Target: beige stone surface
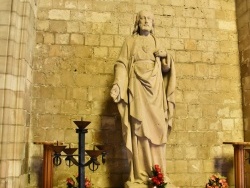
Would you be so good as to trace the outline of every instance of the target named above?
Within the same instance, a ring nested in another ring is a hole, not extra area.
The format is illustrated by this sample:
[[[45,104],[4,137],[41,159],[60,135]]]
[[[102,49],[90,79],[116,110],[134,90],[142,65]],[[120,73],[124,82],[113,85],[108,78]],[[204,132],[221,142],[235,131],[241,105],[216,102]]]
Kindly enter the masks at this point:
[[[1,130],[0,144],[1,182],[1,187],[20,187],[20,177],[27,172],[28,156],[28,150],[30,118],[31,108],[30,110],[31,93],[30,91],[31,71],[30,67],[32,63],[31,58],[35,41],[35,31],[34,27],[35,19],[35,6],[34,2],[28,1],[27,2],[21,1],[16,1],[15,3],[8,1],[3,1],[1,8],[1,20],[6,22],[1,22],[1,27],[3,31],[1,36],[1,40],[6,39],[0,44],[5,46],[5,48],[9,50],[2,49],[1,59],[5,61],[0,62],[3,66],[0,72],[4,72],[1,81],[1,107]],[[2,11],[4,9],[7,11]]]
[[[97,172],[92,173],[87,169],[87,175],[91,176],[95,188],[108,187],[122,187],[127,177],[128,167],[117,111],[108,95],[113,77],[113,64],[119,54],[120,49],[125,37],[131,34],[135,13],[142,9],[150,9],[156,14],[156,34],[166,44],[166,48],[176,59],[177,79],[176,113],[172,133],[169,138],[166,155],[167,165],[167,172],[174,185],[184,188],[194,188],[203,187],[211,173],[220,172],[227,176],[232,188],[234,184],[232,163],[233,157],[233,148],[222,144],[223,141],[242,141],[244,136],[246,141],[250,139],[249,128],[249,51],[249,1],[189,0],[163,1],[159,2],[155,0],[145,2],[128,0],[124,1],[64,0],[18,0],[14,1],[2,0],[0,8],[0,92],[0,147],[0,187],[39,187],[37,179],[41,175],[42,157],[42,147],[31,146],[31,141],[52,141],[56,140],[77,145],[77,138],[72,121],[82,118],[92,122],[86,139],[88,148],[92,148],[94,143],[104,143],[110,146],[111,150],[107,156],[107,163],[100,166]],[[62,166],[62,170],[55,168],[54,188],[65,187],[65,178],[78,170]],[[29,167],[31,172],[31,183],[26,182]],[[245,176],[249,177],[249,167]]]

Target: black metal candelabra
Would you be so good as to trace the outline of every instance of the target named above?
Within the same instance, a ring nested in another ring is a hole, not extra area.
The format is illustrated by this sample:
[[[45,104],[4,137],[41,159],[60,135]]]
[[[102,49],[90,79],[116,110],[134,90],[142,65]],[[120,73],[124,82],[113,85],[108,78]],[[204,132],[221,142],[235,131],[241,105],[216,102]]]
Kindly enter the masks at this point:
[[[94,146],[94,150],[85,150],[85,134],[89,131],[85,128],[91,123],[88,121],[84,121],[80,120],[82,121],[74,121],[74,122],[78,128],[77,130],[76,128],[76,133],[78,133],[78,148],[66,148],[66,146],[64,145],[60,145],[58,144],[53,146],[54,153],[53,158],[53,163],[56,167],[60,165],[62,161],[61,156],[66,156],[65,160],[67,165],[70,167],[74,164],[78,166],[78,173],[79,177],[78,187],[80,188],[84,188],[85,184],[85,168],[87,165],[92,172],[93,170],[93,172],[97,170],[100,164],[97,159],[97,158],[100,154],[102,157],[102,162],[104,165],[106,158],[105,160],[106,153],[107,155],[106,148],[104,145],[96,145]],[[85,164],[85,152],[90,156],[90,160],[88,160]],[[78,155],[74,155],[74,152],[78,149]],[[78,162],[74,157],[74,156],[78,156]],[[61,155],[62,150],[66,155]],[[98,150],[95,149],[96,146]]]

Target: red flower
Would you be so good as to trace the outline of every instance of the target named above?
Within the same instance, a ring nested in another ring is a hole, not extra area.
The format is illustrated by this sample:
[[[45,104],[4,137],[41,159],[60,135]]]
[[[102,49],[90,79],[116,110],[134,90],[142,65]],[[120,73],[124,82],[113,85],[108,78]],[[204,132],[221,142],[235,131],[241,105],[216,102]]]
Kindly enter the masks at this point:
[[[159,180],[163,180],[163,175],[160,171],[157,176]]]
[[[152,174],[153,174],[152,178],[150,178],[150,182],[152,185],[157,187],[158,188],[166,188],[164,187],[168,184],[166,183],[164,183],[164,175],[162,174],[160,166],[156,164],[156,166],[155,164],[152,170]]]
[[[156,172],[161,172],[161,170],[160,166],[156,164],[155,166],[154,164],[154,168]]]
[[[91,183],[89,179],[87,178],[85,178],[85,188],[90,188],[91,187]]]
[[[67,184],[67,188],[75,188],[79,186],[77,185],[79,182],[79,176],[78,176],[74,178],[71,177],[66,179]],[[91,188],[91,181],[87,178],[85,176],[85,184],[84,188]]]
[[[75,185],[75,183],[73,179],[71,178],[67,178],[67,184],[69,184],[73,186]]]
[[[225,177],[222,176],[218,174],[219,175],[213,175],[209,178],[209,182],[206,184],[206,188],[228,188],[228,184]]]

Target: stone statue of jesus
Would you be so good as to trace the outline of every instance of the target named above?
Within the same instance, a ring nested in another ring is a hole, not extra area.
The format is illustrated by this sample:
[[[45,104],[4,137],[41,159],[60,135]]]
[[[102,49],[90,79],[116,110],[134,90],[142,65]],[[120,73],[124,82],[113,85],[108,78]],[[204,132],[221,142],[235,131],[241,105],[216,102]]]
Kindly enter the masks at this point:
[[[128,37],[123,44],[119,57],[114,67],[115,75],[114,83],[110,93],[112,98],[118,105],[118,109],[121,116],[123,136],[126,144],[128,161],[130,165],[130,174],[129,179],[124,186],[133,188],[140,187],[147,187],[148,180],[151,174],[152,168],[155,164],[159,164],[164,174],[166,167],[166,148],[167,138],[172,126],[172,121],[175,104],[175,91],[176,79],[174,62],[171,56],[154,36],[154,15],[149,11],[140,11],[137,15],[133,35]]]

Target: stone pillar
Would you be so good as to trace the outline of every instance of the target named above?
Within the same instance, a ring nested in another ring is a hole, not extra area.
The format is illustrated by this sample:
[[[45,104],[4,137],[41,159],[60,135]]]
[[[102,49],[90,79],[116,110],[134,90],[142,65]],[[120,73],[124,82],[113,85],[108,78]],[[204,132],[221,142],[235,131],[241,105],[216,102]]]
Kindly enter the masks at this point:
[[[238,29],[239,50],[241,69],[242,87],[243,107],[244,129],[244,140],[248,142],[250,141],[250,18],[250,1],[248,0],[236,0],[237,23]],[[245,168],[246,174],[245,172],[246,178],[245,176],[246,183],[246,187],[250,187],[250,164],[245,163]]]
[[[34,0],[2,0],[0,8],[0,89],[0,168],[0,187],[10,188],[23,187],[27,181],[24,175],[28,170],[28,152],[29,130],[31,106],[31,93],[30,89],[32,78],[32,53],[35,40],[34,23],[35,19],[35,4]]]

